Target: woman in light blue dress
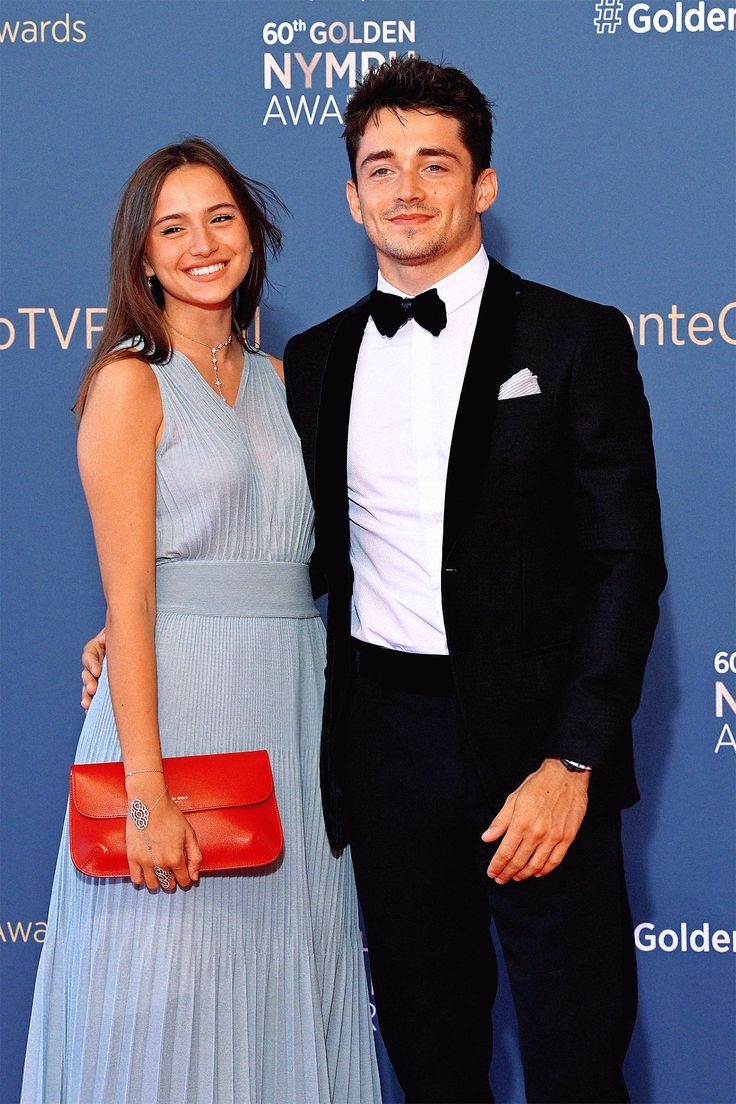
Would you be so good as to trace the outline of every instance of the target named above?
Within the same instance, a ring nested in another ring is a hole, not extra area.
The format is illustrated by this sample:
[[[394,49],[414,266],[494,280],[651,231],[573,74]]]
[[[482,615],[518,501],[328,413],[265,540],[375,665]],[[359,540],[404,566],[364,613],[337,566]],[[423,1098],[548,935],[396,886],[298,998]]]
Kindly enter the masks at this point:
[[[108,322],[80,394],[79,461],[93,522],[107,604],[107,660],[78,744],[77,762],[124,760],[129,800],[141,799],[150,811],[149,829],[142,833],[130,822],[127,839],[131,879],[94,879],[78,874],[69,857],[68,826],[64,828],[35,993],[22,1090],[24,1104],[376,1104],[380,1097],[350,855],[333,856],[322,823],[318,784],[318,750],[323,686],[324,632],[308,584],[313,518],[298,439],[288,416],[278,362],[247,348],[243,336],[261,295],[267,250],[279,247],[266,191],[241,178],[216,149],[196,138],[155,153],[136,170],[123,195],[114,230]],[[256,749],[269,751],[285,836],[284,855],[274,866],[241,874],[198,876],[200,854],[195,835],[165,788],[161,757]]]

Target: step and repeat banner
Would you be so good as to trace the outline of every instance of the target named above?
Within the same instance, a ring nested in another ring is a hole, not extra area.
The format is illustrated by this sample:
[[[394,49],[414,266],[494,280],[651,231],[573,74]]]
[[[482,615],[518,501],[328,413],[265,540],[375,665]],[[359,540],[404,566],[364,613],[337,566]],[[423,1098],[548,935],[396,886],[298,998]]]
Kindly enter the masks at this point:
[[[0,14],[2,105],[2,291],[0,306],[2,373],[2,810],[0,908],[3,1026],[1,1100],[17,1101],[33,984],[66,798],[68,770],[80,728],[79,647],[103,622],[103,602],[88,518],[76,470],[74,420],[68,408],[105,315],[109,228],[121,186],[133,168],[152,150],[191,133],[210,138],[247,174],[269,183],[286,202],[285,243],[262,314],[262,345],[280,355],[289,336],[350,303],[372,286],[376,267],[367,241],[349,216],[343,194],[348,167],[339,132],[345,99],[362,71],[385,58],[412,51],[465,69],[495,104],[499,200],[483,223],[486,246],[501,262],[526,277],[619,307],[629,318],[652,411],[670,578],[635,729],[642,802],[625,814],[625,841],[641,990],[639,1017],[626,1068],[634,1101],[726,1103],[736,1097],[732,1034],[735,1014],[734,836],[736,741],[736,632],[734,628],[734,356],[736,349],[734,142],[736,8],[700,0],[314,0],[11,0]],[[498,1101],[524,1100],[511,1000],[504,981],[497,1001],[494,1085]],[[401,1101],[378,1037],[386,1101]]]

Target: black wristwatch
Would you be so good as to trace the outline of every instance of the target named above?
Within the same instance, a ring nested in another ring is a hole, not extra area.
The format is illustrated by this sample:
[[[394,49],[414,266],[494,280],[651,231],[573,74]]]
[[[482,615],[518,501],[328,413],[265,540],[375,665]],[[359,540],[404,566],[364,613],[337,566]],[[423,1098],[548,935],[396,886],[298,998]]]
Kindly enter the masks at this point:
[[[561,758],[560,761],[567,770],[573,773],[587,773],[592,771],[592,767],[588,765],[582,764],[565,758]]]

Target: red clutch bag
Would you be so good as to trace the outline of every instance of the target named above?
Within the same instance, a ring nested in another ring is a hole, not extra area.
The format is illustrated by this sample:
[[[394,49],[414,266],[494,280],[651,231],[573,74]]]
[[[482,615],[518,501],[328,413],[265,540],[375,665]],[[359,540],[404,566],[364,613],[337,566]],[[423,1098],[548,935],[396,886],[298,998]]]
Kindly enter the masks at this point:
[[[221,871],[262,866],[274,862],[283,848],[283,836],[268,753],[261,751],[172,757],[163,760],[165,780],[171,796],[194,829],[203,857],[201,872]],[[128,803],[123,762],[73,765],[70,777],[70,846],[72,862],[82,874],[97,877],[129,877],[125,833]]]

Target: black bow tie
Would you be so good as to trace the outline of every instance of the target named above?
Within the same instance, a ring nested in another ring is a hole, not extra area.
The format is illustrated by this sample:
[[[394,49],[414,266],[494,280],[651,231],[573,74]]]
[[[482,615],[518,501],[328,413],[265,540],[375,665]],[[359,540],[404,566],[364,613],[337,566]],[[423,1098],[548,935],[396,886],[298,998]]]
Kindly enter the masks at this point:
[[[371,293],[370,304],[371,314],[377,328],[382,335],[392,337],[412,316],[416,322],[436,337],[447,325],[447,314],[445,304],[438,294],[437,289],[433,288],[413,298],[405,298],[375,290]]]

